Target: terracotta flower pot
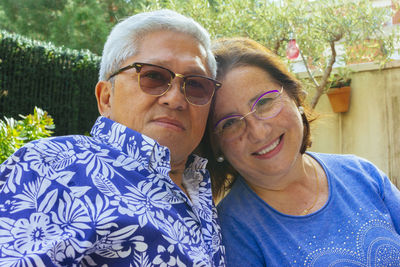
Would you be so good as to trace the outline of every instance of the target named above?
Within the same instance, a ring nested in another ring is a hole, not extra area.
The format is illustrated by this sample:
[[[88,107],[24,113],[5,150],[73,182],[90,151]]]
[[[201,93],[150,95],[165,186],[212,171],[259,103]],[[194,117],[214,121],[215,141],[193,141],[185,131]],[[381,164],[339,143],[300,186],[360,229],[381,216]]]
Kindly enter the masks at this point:
[[[333,111],[338,113],[341,112],[347,112],[349,108],[351,87],[349,86],[344,86],[346,87],[336,88],[331,88],[327,93]]]

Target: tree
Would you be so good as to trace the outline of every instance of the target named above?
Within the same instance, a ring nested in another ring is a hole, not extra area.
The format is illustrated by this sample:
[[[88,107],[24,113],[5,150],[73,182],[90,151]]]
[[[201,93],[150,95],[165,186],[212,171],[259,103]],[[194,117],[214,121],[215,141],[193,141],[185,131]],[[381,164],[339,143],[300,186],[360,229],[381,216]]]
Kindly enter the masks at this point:
[[[394,27],[392,32],[384,33],[384,26],[390,19],[392,13],[390,8],[374,7],[370,0],[325,0],[303,1],[297,0],[275,1],[241,0],[194,0],[189,2],[180,0],[171,0],[165,6],[193,17],[208,29],[214,38],[225,36],[243,36],[255,39],[269,48],[286,61],[286,47],[291,38],[295,37],[300,49],[301,58],[308,73],[308,79],[304,83],[316,90],[311,102],[311,106],[315,107],[321,95],[329,89],[329,78],[332,72],[334,64],[345,65],[361,58],[370,61],[374,61],[384,64],[395,51],[394,44],[399,41],[398,27]],[[376,47],[372,50],[367,48],[372,45]],[[378,55],[374,52],[379,51]]]
[[[143,11],[164,8],[169,8],[192,17],[210,31],[212,38],[227,36],[243,36],[252,38],[269,48],[286,61],[286,49],[289,41],[294,37],[301,51],[300,57],[308,73],[308,79],[303,81],[309,88],[313,88],[315,92],[310,105],[315,108],[321,95],[327,91],[334,64],[343,65],[362,59],[378,62],[383,65],[395,51],[394,46],[400,35],[394,31],[384,33],[384,25],[389,21],[392,12],[391,7],[374,7],[371,0],[255,0],[143,0],[1,0],[0,5],[0,28],[26,35],[39,40],[53,41],[55,44],[77,49],[88,49],[100,55],[108,33],[114,24],[124,17]],[[400,0],[392,0],[393,6],[398,8]],[[398,32],[398,27],[392,28]]]
[[[18,33],[37,40],[52,42],[58,46],[64,46],[74,49],[87,49],[97,54],[101,54],[105,40],[113,25],[123,18],[134,13],[142,10],[147,1],[145,0],[37,0],[2,0],[0,3],[0,29]]]

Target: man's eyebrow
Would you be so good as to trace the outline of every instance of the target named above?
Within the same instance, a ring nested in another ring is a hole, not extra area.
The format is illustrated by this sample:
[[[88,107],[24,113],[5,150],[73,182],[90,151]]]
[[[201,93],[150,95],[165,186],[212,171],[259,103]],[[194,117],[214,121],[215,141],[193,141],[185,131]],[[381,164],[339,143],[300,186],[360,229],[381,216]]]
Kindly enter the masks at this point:
[[[204,69],[199,66],[195,65],[190,65],[192,66],[188,66],[186,71],[184,72],[186,73],[180,73],[185,75],[188,74],[194,74],[206,76],[208,75],[207,70],[208,69]],[[158,65],[166,68],[171,69],[170,64],[172,64],[168,61],[156,59],[148,59],[150,60],[142,63],[146,63]]]
[[[195,74],[205,76],[210,76],[207,72],[207,70],[200,68],[190,68],[188,72],[188,73],[193,74]]]

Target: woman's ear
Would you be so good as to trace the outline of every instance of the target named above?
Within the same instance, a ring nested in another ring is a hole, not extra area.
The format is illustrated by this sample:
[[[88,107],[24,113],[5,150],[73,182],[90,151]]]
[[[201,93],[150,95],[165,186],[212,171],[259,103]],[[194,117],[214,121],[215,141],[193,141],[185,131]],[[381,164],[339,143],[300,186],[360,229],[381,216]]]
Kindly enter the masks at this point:
[[[99,113],[103,116],[109,118],[111,115],[112,102],[113,90],[111,82],[107,81],[99,81],[96,86],[95,91]]]

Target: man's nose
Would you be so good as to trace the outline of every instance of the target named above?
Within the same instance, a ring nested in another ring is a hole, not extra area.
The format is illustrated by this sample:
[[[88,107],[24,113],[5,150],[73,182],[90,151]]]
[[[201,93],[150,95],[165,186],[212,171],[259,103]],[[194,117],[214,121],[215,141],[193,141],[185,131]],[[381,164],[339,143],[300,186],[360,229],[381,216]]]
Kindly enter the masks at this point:
[[[170,88],[168,90],[165,94],[159,97],[159,104],[161,104],[170,107],[168,108],[174,109],[183,110],[187,108],[188,104],[185,97],[183,89],[184,83],[183,85],[184,82],[181,76],[177,74],[176,76],[171,82]]]

